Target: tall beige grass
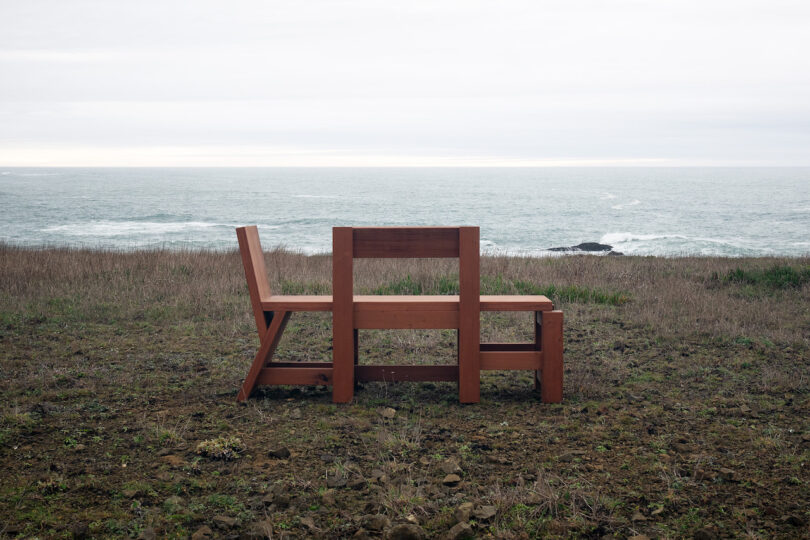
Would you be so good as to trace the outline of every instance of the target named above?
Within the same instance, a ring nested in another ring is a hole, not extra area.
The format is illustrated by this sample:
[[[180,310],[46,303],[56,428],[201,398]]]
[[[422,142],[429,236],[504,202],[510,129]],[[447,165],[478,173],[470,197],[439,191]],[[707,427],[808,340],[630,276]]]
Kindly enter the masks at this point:
[[[618,324],[649,328],[654,335],[666,338],[697,336],[727,338],[748,337],[807,346],[810,339],[810,286],[754,293],[738,285],[718,283],[711,275],[723,275],[734,268],[763,269],[776,264],[810,266],[810,258],[675,258],[571,256],[547,258],[484,256],[481,263],[481,275],[561,287],[570,285],[610,292],[626,291],[631,301],[621,306],[561,302],[569,329],[589,318],[615,319]],[[0,245],[0,307],[5,317],[70,317],[89,322],[132,321],[143,319],[174,324],[183,319],[212,324],[211,328],[221,332],[245,332],[252,324],[243,270],[238,252],[176,251],[150,251],[122,252],[75,249],[29,249]],[[457,263],[452,260],[380,260],[356,260],[355,271],[356,292],[365,292],[408,276],[429,289],[443,276],[457,274]],[[293,283],[302,290],[328,293],[331,289],[331,258],[326,255],[312,256],[281,250],[264,253],[271,287],[276,293]]]

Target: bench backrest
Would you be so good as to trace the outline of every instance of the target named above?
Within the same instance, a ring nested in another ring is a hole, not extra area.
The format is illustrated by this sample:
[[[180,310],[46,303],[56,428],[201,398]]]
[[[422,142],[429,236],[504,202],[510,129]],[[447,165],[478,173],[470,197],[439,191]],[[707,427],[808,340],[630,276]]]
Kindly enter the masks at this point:
[[[353,258],[459,258],[459,280],[460,302],[479,302],[479,227],[333,227],[333,306],[346,302],[351,303],[353,294]]]
[[[259,238],[257,227],[253,226],[240,227],[236,229],[239,246],[255,320],[259,336],[262,337],[268,328],[269,322],[262,306],[262,301],[271,298],[271,291],[268,279],[262,250]]]

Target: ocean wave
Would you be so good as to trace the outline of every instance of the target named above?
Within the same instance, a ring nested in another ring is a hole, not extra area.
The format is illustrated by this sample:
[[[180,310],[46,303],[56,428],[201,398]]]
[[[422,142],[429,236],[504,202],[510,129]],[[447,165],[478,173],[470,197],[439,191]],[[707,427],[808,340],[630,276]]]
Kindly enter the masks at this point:
[[[628,203],[624,204],[620,204],[611,206],[611,208],[616,210],[620,210],[626,207],[633,206],[635,206],[641,204],[641,200],[635,199],[634,200]]]
[[[46,227],[40,232],[55,233],[69,236],[104,237],[139,235],[157,235],[187,232],[198,230],[203,230],[218,227],[232,227],[230,224],[203,222],[158,222],[136,221],[91,221],[93,222],[76,223]]]
[[[616,232],[614,233],[608,233],[602,236],[599,243],[612,245],[637,241],[646,241],[668,239],[680,239],[684,240],[688,239],[686,236],[677,234],[640,234],[628,232]]]
[[[615,199],[618,197],[617,196],[611,193],[606,193],[601,197],[599,198],[602,200],[608,200]]]

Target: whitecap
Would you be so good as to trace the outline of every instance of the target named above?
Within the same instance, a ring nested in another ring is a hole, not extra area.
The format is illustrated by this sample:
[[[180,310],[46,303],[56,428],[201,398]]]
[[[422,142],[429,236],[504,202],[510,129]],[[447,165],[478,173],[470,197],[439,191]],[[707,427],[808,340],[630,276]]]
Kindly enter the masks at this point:
[[[40,232],[61,234],[68,236],[93,236],[106,237],[140,235],[156,235],[185,232],[189,231],[230,226],[225,224],[205,222],[152,222],[130,221],[91,221],[93,222],[76,223],[46,227]]]
[[[635,206],[641,204],[641,200],[635,199],[629,203],[616,205],[611,206],[612,209],[619,210],[629,206]]]
[[[601,197],[599,198],[602,200],[609,200],[618,198],[615,195],[611,193],[606,193]]]

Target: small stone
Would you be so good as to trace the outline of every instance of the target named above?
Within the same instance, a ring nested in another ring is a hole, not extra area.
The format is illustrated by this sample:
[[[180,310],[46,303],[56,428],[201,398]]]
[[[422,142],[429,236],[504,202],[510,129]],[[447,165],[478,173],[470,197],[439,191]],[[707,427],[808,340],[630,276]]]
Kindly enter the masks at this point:
[[[222,515],[214,516],[212,520],[215,526],[221,529],[226,530],[235,527],[237,523],[237,519],[227,516]]]
[[[443,484],[447,486],[456,486],[461,482],[461,478],[456,474],[447,474],[442,481]]]
[[[458,463],[455,460],[449,459],[442,463],[440,467],[443,472],[447,474],[461,474],[462,470]]]
[[[320,460],[326,463],[330,463],[334,462],[335,458],[332,454],[325,453],[320,455]]]
[[[273,504],[275,497],[274,493],[269,493],[262,498],[262,502],[265,506],[269,506]]]
[[[384,408],[380,411],[380,415],[384,418],[388,419],[392,419],[394,418],[396,414],[396,410],[392,408],[388,407]]]
[[[306,527],[311,531],[317,530],[318,529],[314,522],[313,518],[308,516],[300,519],[300,523]]]
[[[406,521],[410,523],[415,525],[419,525],[419,521],[417,517],[413,514],[409,514],[406,518]]]
[[[336,488],[345,486],[347,482],[345,477],[341,475],[328,475],[327,473],[326,481],[328,488]]]
[[[646,521],[647,518],[639,511],[636,511],[633,515],[631,519],[634,522],[642,521]]]
[[[268,450],[268,456],[272,458],[281,459],[285,459],[289,458],[291,454],[289,449],[286,447],[278,447],[280,448]]]
[[[74,446],[73,449],[76,452],[80,452],[86,449],[86,446],[83,444],[79,443]]]
[[[381,531],[390,527],[390,520],[385,516],[381,514],[374,515],[365,516],[363,520],[363,527],[371,531]]]
[[[122,490],[121,494],[125,497],[129,499],[131,499],[135,497],[139,494],[139,490],[137,489],[124,489],[126,490]]]
[[[470,517],[472,514],[474,507],[473,503],[469,502],[465,502],[458,506],[455,511],[454,514],[457,523],[463,523],[469,521]]]
[[[156,540],[157,536],[155,529],[151,527],[147,527],[141,531],[136,540]]]
[[[387,536],[388,540],[423,540],[426,536],[424,530],[417,525],[409,523],[410,524],[400,524],[395,526],[390,530],[388,532]]]
[[[202,526],[198,529],[192,535],[190,540],[206,540],[214,538],[213,532],[208,526]]]
[[[291,411],[289,415],[291,419],[299,419],[302,417],[302,413],[300,409],[301,408],[296,408]]]
[[[496,506],[480,506],[473,511],[473,515],[474,515],[476,519],[483,521],[489,520],[496,515],[497,511]]]
[[[731,482],[735,481],[735,471],[731,469],[727,468],[721,468],[719,471],[720,476],[724,481]]]
[[[474,535],[472,528],[468,523],[464,522],[463,523],[459,523],[452,527],[448,532],[446,536],[447,540],[465,540],[472,539]]]

